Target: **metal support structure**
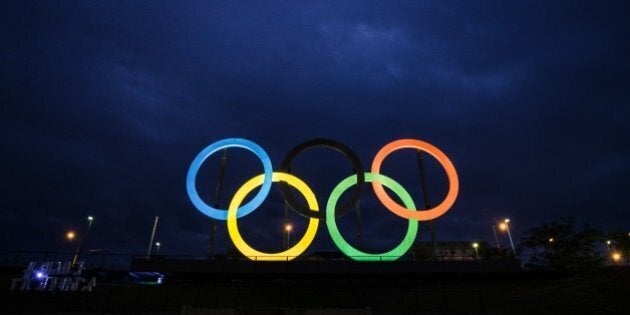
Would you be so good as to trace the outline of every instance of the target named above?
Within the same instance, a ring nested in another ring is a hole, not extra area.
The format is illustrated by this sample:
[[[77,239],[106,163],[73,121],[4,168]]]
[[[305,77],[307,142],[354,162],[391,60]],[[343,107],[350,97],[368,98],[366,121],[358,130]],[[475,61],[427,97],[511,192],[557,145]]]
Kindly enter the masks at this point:
[[[419,170],[422,191],[425,209],[430,209],[431,207],[429,200],[429,196],[425,169],[421,150],[416,150],[416,153]],[[434,220],[428,221],[433,254],[434,261],[438,256],[439,251],[438,250],[436,233],[435,224]]]
[[[218,209],[220,205],[222,195],[223,183],[225,175],[226,166],[227,158],[227,149],[223,149],[223,154],[221,158],[220,170],[215,187],[215,202],[214,207]],[[207,250],[207,257],[213,257],[214,253],[214,247],[216,236],[217,224],[215,219],[211,219],[211,224],[208,243]]]
[[[509,226],[509,225],[506,221],[506,229],[510,243],[512,250],[513,256],[516,257],[515,247],[513,242]]]
[[[83,245],[91,228],[93,221],[93,217],[89,215],[88,220],[88,226],[86,232],[82,235],[77,247],[77,248],[72,260],[72,266],[75,266],[78,261],[80,255],[82,250]]]
[[[156,216],[155,218],[153,227],[150,239],[148,246],[146,258],[149,259],[151,255],[151,251],[153,246],[153,243],[157,227],[159,218],[159,216]]]
[[[284,223],[282,228],[283,230],[283,236],[286,232],[286,237],[287,238],[283,237],[283,249],[288,249],[290,245],[289,233],[291,232],[287,230],[287,229],[289,222],[288,218],[289,206],[287,201],[284,201]]]
[[[286,230],[289,223],[289,217],[288,219],[289,213],[289,205],[287,201],[285,199],[284,204],[284,219],[282,229],[283,233],[282,244],[282,248],[284,249],[288,249],[289,247],[289,240],[288,231]],[[291,173],[291,169],[290,166],[287,170],[288,173]],[[286,233],[286,238],[285,236]]]

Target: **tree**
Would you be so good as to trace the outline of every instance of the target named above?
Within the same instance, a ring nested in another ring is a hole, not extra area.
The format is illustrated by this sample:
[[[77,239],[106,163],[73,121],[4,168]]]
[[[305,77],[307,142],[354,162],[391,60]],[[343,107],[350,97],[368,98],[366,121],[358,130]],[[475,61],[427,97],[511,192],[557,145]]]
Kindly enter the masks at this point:
[[[522,247],[532,250],[532,256],[529,263],[534,266],[544,268],[561,271],[581,271],[590,270],[601,266],[603,262],[603,258],[596,246],[601,243],[603,237],[603,233],[597,230],[585,226],[581,231],[576,231],[574,219],[570,217],[543,224],[527,231],[522,239]]]

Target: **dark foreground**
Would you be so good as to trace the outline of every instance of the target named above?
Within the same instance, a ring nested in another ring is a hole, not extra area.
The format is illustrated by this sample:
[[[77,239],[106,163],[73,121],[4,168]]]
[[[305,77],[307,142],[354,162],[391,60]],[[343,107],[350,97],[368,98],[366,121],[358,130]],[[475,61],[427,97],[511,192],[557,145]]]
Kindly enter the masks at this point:
[[[418,273],[398,272],[380,274],[376,272],[356,273],[350,265],[343,272],[306,274],[276,272],[240,273],[228,272],[214,273],[170,272],[161,270],[167,275],[163,284],[132,282],[127,273],[97,272],[99,280],[93,292],[8,291],[11,278],[20,270],[3,270],[1,282],[5,285],[0,296],[0,313],[7,314],[33,313],[38,314],[296,314],[567,314],[630,314],[630,271],[626,268],[609,268],[586,274],[565,274],[546,272],[504,271],[500,272],[476,271],[456,271],[441,273]]]

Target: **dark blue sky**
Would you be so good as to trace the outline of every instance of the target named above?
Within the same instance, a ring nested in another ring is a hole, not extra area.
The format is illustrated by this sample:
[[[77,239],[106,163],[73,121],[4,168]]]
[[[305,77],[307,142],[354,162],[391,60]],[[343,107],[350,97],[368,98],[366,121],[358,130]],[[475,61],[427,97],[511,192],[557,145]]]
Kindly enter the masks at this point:
[[[315,137],[333,138],[355,149],[367,170],[376,152],[387,142],[407,136],[431,142],[449,155],[459,171],[461,191],[455,206],[436,222],[439,240],[492,240],[491,222],[509,216],[515,237],[538,223],[569,215],[602,229],[630,229],[628,202],[630,170],[630,40],[629,9],[625,1],[431,2],[255,2],[3,1],[0,5],[2,43],[0,56],[2,164],[0,216],[3,249],[72,250],[62,239],[65,229],[84,229],[88,213],[97,217],[86,246],[113,252],[144,252],[155,214],[161,217],[157,235],[166,253],[204,254],[210,222],[189,203],[185,188],[186,171],[195,155],[208,144],[226,137],[245,137],[261,145],[269,154],[276,169],[292,146]],[[322,208],[332,188],[352,170],[343,156],[321,149],[307,152],[295,160],[294,171],[314,188]],[[361,200],[365,248],[384,251],[400,240],[407,224],[380,206],[368,185]],[[276,184],[263,206],[240,222],[244,236],[260,249],[275,250],[282,244],[283,203]],[[405,185],[418,204],[422,204],[415,154],[411,150],[394,153],[382,171]],[[227,200],[242,182],[262,171],[259,161],[244,150],[229,150],[224,196]],[[219,156],[213,156],[204,166],[197,186],[211,202],[219,166]],[[427,161],[431,196],[434,203],[446,194],[444,175],[435,161]],[[333,248],[323,223],[313,250]],[[353,239],[353,215],[340,218],[344,235]],[[306,220],[291,212],[297,239]],[[218,246],[225,247],[225,224],[220,222]],[[428,240],[426,225],[421,225],[419,240]]]

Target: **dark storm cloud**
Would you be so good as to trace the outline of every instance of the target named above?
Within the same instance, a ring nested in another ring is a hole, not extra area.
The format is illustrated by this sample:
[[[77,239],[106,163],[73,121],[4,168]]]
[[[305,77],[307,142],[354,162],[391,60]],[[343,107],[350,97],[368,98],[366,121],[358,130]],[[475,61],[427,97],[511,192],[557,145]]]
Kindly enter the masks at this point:
[[[433,143],[450,155],[460,172],[462,192],[455,207],[437,222],[441,239],[489,239],[492,220],[511,215],[517,233],[539,222],[571,214],[605,228],[630,226],[624,195],[628,188],[630,152],[627,137],[629,64],[627,9],[624,2],[590,3],[410,2],[275,4],[264,3],[82,2],[5,3],[2,7],[2,131],[4,176],[2,182],[3,243],[12,248],[52,249],[61,246],[60,230],[81,227],[88,212],[98,216],[90,243],[114,251],[140,251],[147,241],[154,214],[162,216],[158,233],[168,252],[203,254],[210,224],[192,207],[185,193],[184,180],[189,163],[202,147],[213,141],[234,135],[253,139],[269,152],[276,168],[290,147],[313,136],[339,139],[357,151],[367,169],[380,145],[400,137],[417,137]],[[315,188],[321,205],[326,203],[327,190],[345,176],[345,160],[319,151],[296,162],[296,170]],[[279,209],[277,215],[259,215],[243,222],[246,235],[262,246],[279,244],[282,201],[276,188],[264,205],[270,209]],[[367,243],[382,249],[396,242],[405,227],[389,221],[368,220],[370,210],[378,220],[378,204],[366,189],[364,229]],[[224,204],[240,183],[259,170],[257,162],[245,153],[230,153]],[[407,154],[384,166],[421,201],[414,155]],[[446,190],[439,168],[430,163],[431,201],[438,201]],[[199,187],[214,186],[219,158],[210,159]],[[322,247],[327,247],[323,227],[318,236]],[[201,194],[212,200],[212,187]],[[381,230],[393,235],[378,238]],[[351,218],[343,223],[352,229]]]

